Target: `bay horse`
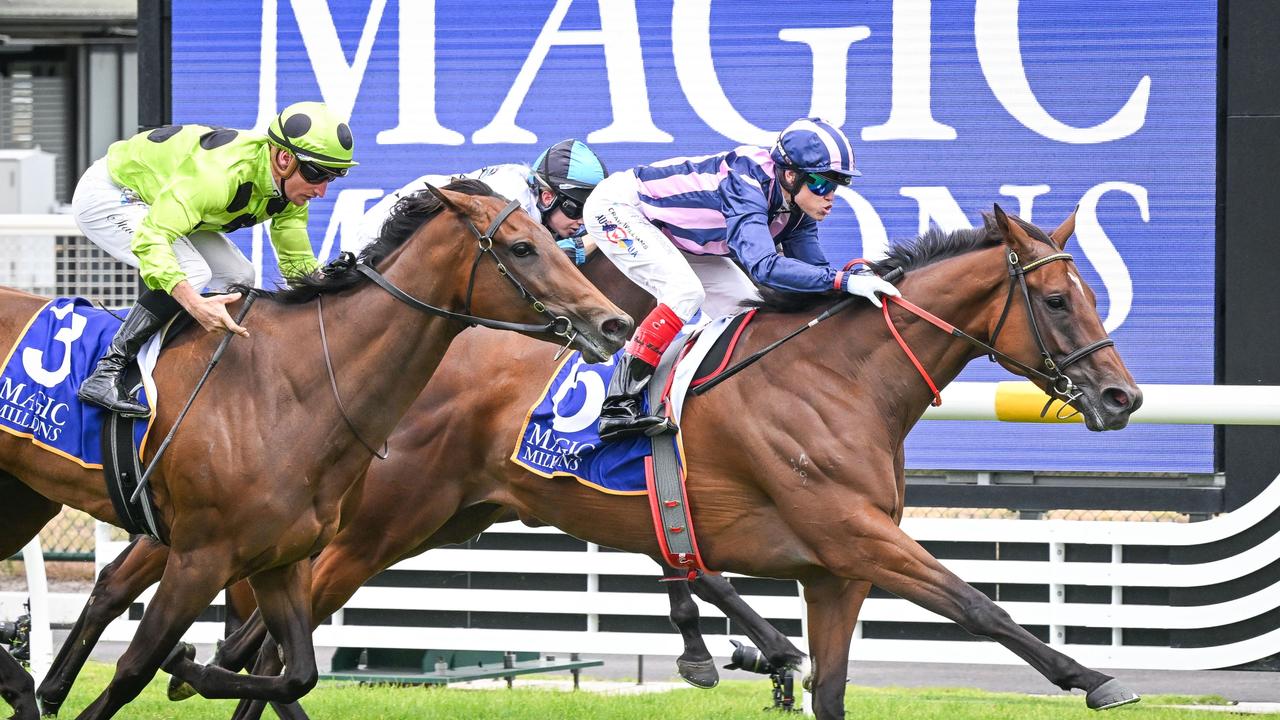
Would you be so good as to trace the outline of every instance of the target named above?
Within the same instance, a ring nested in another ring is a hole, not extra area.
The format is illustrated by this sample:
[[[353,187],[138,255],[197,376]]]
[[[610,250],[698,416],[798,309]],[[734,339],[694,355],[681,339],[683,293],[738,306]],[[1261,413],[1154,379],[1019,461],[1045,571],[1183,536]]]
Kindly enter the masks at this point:
[[[355,499],[347,502],[355,510],[343,516],[339,533],[313,563],[313,618],[326,618],[343,605],[364,582],[391,565],[429,549],[469,539],[494,523],[518,519],[500,506],[468,507],[451,518],[440,518],[440,492],[450,493],[445,472],[435,472],[422,457],[434,439],[423,427],[437,401],[424,390],[387,442],[391,452],[386,460],[372,463]],[[36,694],[46,715],[56,715],[76,676],[108,624],[123,613],[144,590],[159,579],[167,561],[168,548],[153,538],[137,537],[103,570],[86,605]],[[724,610],[765,654],[774,667],[798,666],[804,655],[781,633],[747,606],[724,578],[705,574],[691,583],[667,583],[673,624],[681,634],[684,645],[676,669],[689,683],[705,689],[718,683],[718,672],[700,631],[697,605],[691,601],[690,590]],[[654,304],[653,297],[622,275],[608,259],[597,253],[580,268],[588,279],[631,317],[644,317]],[[259,615],[254,614],[249,628],[222,645],[213,664],[239,671],[257,650],[266,634]],[[228,593],[228,616],[247,618],[256,607],[252,593],[245,592],[241,582]],[[461,334],[445,357],[467,368],[468,339],[491,330],[479,329]],[[529,382],[542,382],[547,367],[524,367]],[[178,700],[191,696],[188,687],[176,680],[171,696]],[[305,717],[300,708],[276,706],[281,717]]]
[[[1085,690],[1087,707],[1102,710],[1139,699],[1116,679],[1084,666],[1040,641],[982,593],[957,577],[900,529],[905,489],[903,440],[936,395],[922,372],[939,388],[952,381],[971,360],[993,351],[1003,367],[1070,401],[1091,431],[1119,430],[1141,404],[1141,394],[1101,324],[1092,292],[1063,248],[1074,227],[1073,215],[1050,235],[996,207],[981,228],[944,233],[936,230],[892,249],[877,270],[905,272],[897,288],[926,307],[913,312],[894,302],[882,313],[863,307],[837,314],[777,348],[731,381],[687,401],[681,418],[690,510],[704,561],[709,567],[754,576],[799,580],[804,588],[810,641],[807,681],[818,718],[842,718],[850,644],[860,608],[873,584],[1002,644],[1060,688]],[[465,362],[446,362],[424,393],[434,412],[420,419],[425,445],[424,466],[444,475],[436,509],[444,522],[468,512],[481,514],[496,506],[590,542],[661,559],[647,498],[599,493],[569,478],[542,478],[508,461],[524,419],[545,385],[517,368],[543,363],[552,351],[545,344],[479,331],[466,337]],[[734,358],[746,357],[804,325],[845,298],[766,294],[767,301],[743,333]],[[891,319],[922,368],[918,372],[885,323]],[[363,528],[373,544],[390,531],[384,525]]]
[[[902,441],[932,397],[877,315],[850,310],[768,355],[747,373],[765,373],[770,383],[738,381],[688,401],[683,418],[691,506],[705,560],[713,567],[749,574],[801,580],[805,587],[813,662],[811,684],[819,717],[842,718],[849,644],[859,608],[872,583],[960,623],[968,631],[1001,641],[1062,689],[1083,688],[1093,709],[1137,699],[1110,677],[1084,667],[1035,639],[989,599],[951,574],[899,529],[904,489]],[[898,287],[942,317],[961,320],[960,330],[1000,348],[1010,369],[1025,373],[1041,352],[1061,361],[1074,356],[1072,401],[1092,430],[1121,429],[1142,398],[1115,350],[1107,346],[1092,294],[1061,249],[1071,232],[1072,218],[1049,235],[997,209],[985,227],[977,230],[930,234],[894,249],[879,268],[909,271]],[[396,433],[419,433],[425,443],[421,463],[446,485],[436,496],[440,528],[415,528],[425,545],[465,538],[508,511],[531,521],[548,523],[588,541],[660,558],[646,499],[596,493],[565,477],[549,480],[528,473],[507,460],[521,422],[544,382],[530,382],[520,367],[544,362],[551,351],[544,345],[481,331],[466,333],[450,351],[465,361],[447,361],[419,401],[435,409]],[[982,351],[898,308],[892,312],[907,341],[942,386]],[[774,341],[833,301],[778,297],[750,324],[734,357],[743,357]],[[369,555],[402,524],[360,522],[345,527],[317,561],[316,576],[341,579],[341,567],[359,567],[360,559],[335,560],[350,547]],[[1028,268],[1025,294],[1015,296],[1015,278]],[[317,591],[317,608],[328,601]]]
[[[540,225],[477,181],[460,181],[404,201],[357,262],[332,265],[297,288],[261,299],[248,319],[253,337],[233,342],[158,466],[151,485],[170,547],[158,590],[106,690],[79,717],[108,718],[135,697],[161,666],[210,697],[250,697],[291,703],[315,685],[317,674],[311,638],[309,559],[336,534],[344,494],[363,477],[372,457],[436,369],[450,341],[467,326],[460,318],[568,341],[587,356],[605,359],[627,339],[633,322],[583,278]],[[0,554],[19,550],[61,504],[80,509],[105,522],[119,523],[99,472],[52,455],[21,438],[0,433],[0,462],[7,504],[23,511],[0,531]],[[192,662],[177,641],[221,588],[245,577],[253,588],[266,624],[283,649],[288,667],[282,676],[239,675]],[[219,339],[192,331],[177,336],[154,374],[160,398],[183,398]],[[45,299],[0,288],[0,345],[11,344]],[[30,678],[0,649],[3,694],[20,720],[38,717]],[[177,414],[179,401],[159,403],[154,431],[165,432]]]

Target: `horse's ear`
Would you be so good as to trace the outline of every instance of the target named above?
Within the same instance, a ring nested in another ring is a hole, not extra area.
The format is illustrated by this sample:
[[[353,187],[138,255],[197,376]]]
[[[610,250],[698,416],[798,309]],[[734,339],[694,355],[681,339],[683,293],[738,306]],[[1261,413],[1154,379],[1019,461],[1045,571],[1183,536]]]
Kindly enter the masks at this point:
[[[1012,249],[1017,250],[1025,245],[1028,240],[1018,225],[1010,220],[999,204],[994,204],[991,216],[994,220],[996,229],[1006,245]]]
[[[981,214],[983,221],[985,231],[988,236],[1001,234],[1000,230],[994,215],[992,213],[983,211]]]
[[[427,182],[426,188],[435,198],[441,202],[444,207],[460,213],[463,212],[462,208],[448,197],[448,193]]]
[[[1051,233],[1049,237],[1060,250],[1063,249],[1067,241],[1074,232],[1078,205],[1063,222],[1063,223]]]

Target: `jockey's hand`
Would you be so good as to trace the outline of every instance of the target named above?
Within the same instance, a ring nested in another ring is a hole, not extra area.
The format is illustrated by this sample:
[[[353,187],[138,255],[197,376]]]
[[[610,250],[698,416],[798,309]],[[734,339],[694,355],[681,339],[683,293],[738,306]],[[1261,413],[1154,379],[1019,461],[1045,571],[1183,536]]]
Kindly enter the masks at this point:
[[[851,273],[845,276],[844,288],[846,292],[866,298],[878,308],[883,305],[877,294],[899,297],[900,293],[892,284],[874,275]]]
[[[204,297],[197,293],[187,281],[183,280],[173,288],[172,295],[207,332],[231,332],[247,338],[249,334],[248,330],[236,323],[228,313],[226,306],[240,299],[240,292]]]

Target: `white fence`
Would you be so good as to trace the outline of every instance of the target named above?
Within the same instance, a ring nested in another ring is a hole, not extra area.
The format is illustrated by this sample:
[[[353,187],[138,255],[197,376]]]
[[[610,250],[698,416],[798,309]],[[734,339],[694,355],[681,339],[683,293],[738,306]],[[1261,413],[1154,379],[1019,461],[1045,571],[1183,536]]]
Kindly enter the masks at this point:
[[[1280,560],[1280,537],[1273,535],[1237,555],[1196,565],[1126,561],[1129,547],[1186,547],[1226,540],[1252,528],[1280,508],[1280,484],[1273,484],[1246,507],[1211,520],[1193,524],[1050,520],[908,519],[903,528],[919,541],[1011,544],[1043,548],[1043,560],[943,560],[945,565],[972,584],[1047,586],[1044,601],[1000,602],[1021,625],[1047,627],[1049,642],[1090,666],[1115,668],[1204,669],[1234,666],[1280,653],[1280,628],[1242,640],[1192,649],[1126,643],[1128,631],[1212,628],[1250,620],[1280,606],[1280,582],[1232,599],[1205,605],[1133,604],[1125,601],[1126,593],[1138,588],[1193,588],[1234,581]],[[337,619],[316,632],[317,645],[634,654],[679,654],[679,637],[670,631],[627,632],[609,628],[617,618],[650,619],[659,627],[668,610],[666,594],[653,582],[654,593],[601,591],[602,581],[628,576],[654,578],[658,567],[647,558],[586,546],[580,550],[494,550],[451,548],[434,550],[395,566],[394,570],[437,575],[487,573],[527,579],[540,574],[580,577],[579,590],[497,589],[431,589],[381,586],[361,588]],[[852,651],[853,659],[1013,664],[1022,662],[998,644],[956,640],[910,640],[863,637],[867,623],[950,623],[942,618],[897,598],[872,598],[864,604]],[[348,622],[352,610],[375,613],[406,610],[456,616],[472,627],[409,627]],[[762,616],[799,628],[803,606],[796,595],[754,595],[742,593]],[[1069,644],[1067,628],[1100,628],[1110,632],[1106,644]],[[1069,586],[1105,587],[1111,602],[1067,602]],[[1109,562],[1068,561],[1068,548],[1075,546],[1105,546]],[[529,629],[542,617],[571,615],[579,629]],[[221,634],[221,624],[203,623],[188,636],[197,642],[214,642]],[[514,523],[495,527],[492,534],[555,535],[551,529],[529,529]],[[108,630],[107,639],[127,640],[137,623],[121,619]],[[725,638],[707,637],[713,653],[727,654],[731,648]],[[104,543],[98,552],[108,562],[124,544]],[[722,617],[717,610],[700,602],[704,617]],[[490,614],[508,621],[475,621]]]

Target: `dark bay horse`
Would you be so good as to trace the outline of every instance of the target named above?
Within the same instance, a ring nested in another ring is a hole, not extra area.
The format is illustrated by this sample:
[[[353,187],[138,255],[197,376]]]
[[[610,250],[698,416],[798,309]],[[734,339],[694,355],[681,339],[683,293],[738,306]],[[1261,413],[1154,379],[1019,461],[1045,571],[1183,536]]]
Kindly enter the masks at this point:
[[[864,306],[834,316],[764,357],[740,376],[687,403],[682,416],[689,504],[704,559],[710,567],[749,575],[801,580],[808,612],[813,703],[819,718],[842,718],[850,640],[862,604],[872,584],[956,622],[970,633],[999,641],[1061,689],[1083,689],[1088,707],[1101,710],[1138,699],[1118,682],[1043,644],[979,591],[955,576],[899,528],[905,490],[903,441],[934,395],[893,338],[882,314]],[[1074,225],[1071,217],[1051,235],[996,208],[984,228],[950,233],[933,232],[891,250],[879,269],[903,268],[902,295],[956,326],[949,333],[895,303],[888,312],[920,362],[940,388],[954,379],[969,361],[988,352],[961,335],[995,346],[1004,366],[1048,389],[1051,382],[1066,390],[1090,430],[1121,429],[1141,403],[1141,394],[1106,334],[1095,307],[1095,298],[1062,248]],[[570,478],[540,478],[507,460],[526,413],[544,386],[515,368],[543,363],[553,350],[540,343],[479,331],[466,337],[466,362],[446,362],[424,393],[435,411],[421,418],[425,466],[444,475],[436,509],[443,522],[500,507],[594,543],[661,558],[646,497],[601,494]],[[837,302],[834,298],[774,297],[746,330],[734,357],[744,357],[778,339]],[[362,530],[371,548],[391,529],[373,525]],[[1068,374],[1055,378],[1036,369],[1051,364]]]
[[[106,719],[137,695],[161,665],[211,697],[257,697],[290,703],[317,681],[311,634],[309,559],[336,534],[343,496],[364,475],[372,456],[434,372],[450,342],[466,324],[424,311],[427,304],[511,324],[548,339],[560,333],[590,357],[606,358],[628,337],[633,322],[580,275],[555,245],[547,231],[521,211],[513,212],[483,184],[472,180],[403,203],[358,264],[334,267],[298,290],[259,300],[247,320],[253,337],[233,342],[161,462],[151,484],[170,546],[159,588],[108,688],[80,717]],[[0,460],[6,503],[23,511],[0,530],[0,551],[7,556],[24,546],[58,503],[81,509],[102,520],[118,523],[99,471],[86,469],[5,433],[0,436]],[[282,676],[254,677],[201,666],[175,650],[181,634],[222,588],[244,577],[252,584],[266,625],[284,649],[288,668]],[[190,331],[172,342],[155,374],[160,398],[155,432],[166,432],[218,339]],[[15,291],[0,289],[0,345],[9,345],[45,300]],[[33,720],[37,715],[29,676],[15,674],[13,659],[0,650],[4,692],[20,720]],[[365,279],[379,273],[400,295]],[[335,378],[332,388],[326,365],[331,361]]]
[[[437,401],[425,390],[387,441],[391,451],[387,460],[373,462],[359,489],[360,497],[347,504],[355,510],[343,516],[339,532],[313,564],[313,618],[326,618],[343,605],[364,582],[396,562],[438,546],[464,541],[496,522],[517,519],[511,512],[494,505],[467,507],[452,518],[441,518],[439,507],[456,508],[455,498],[441,504],[441,493],[450,493],[449,472],[432,470],[423,457],[434,440],[429,419]],[[106,626],[162,575],[169,549],[152,538],[138,538],[103,570],[87,604],[37,693],[45,713],[55,713]],[[722,577],[705,576],[692,583],[692,590],[730,615],[777,668],[800,663],[804,656],[782,634],[748,608]],[[684,649],[676,664],[683,678],[699,687],[711,687],[718,681],[716,667],[698,628],[698,610],[685,583],[668,583],[673,622],[684,639]],[[632,317],[643,316],[652,308],[653,298],[622,275],[603,255],[597,254],[581,268],[588,279]],[[237,671],[253,656],[266,633],[257,614],[250,627],[223,646],[215,663]],[[461,334],[446,357],[467,368],[469,338],[493,331],[482,328]],[[243,618],[255,608],[252,593],[232,592],[227,603]],[[521,366],[527,382],[543,382],[548,368]],[[299,710],[277,707],[278,713],[304,718]],[[475,377],[477,383],[487,382],[487,378]]]

